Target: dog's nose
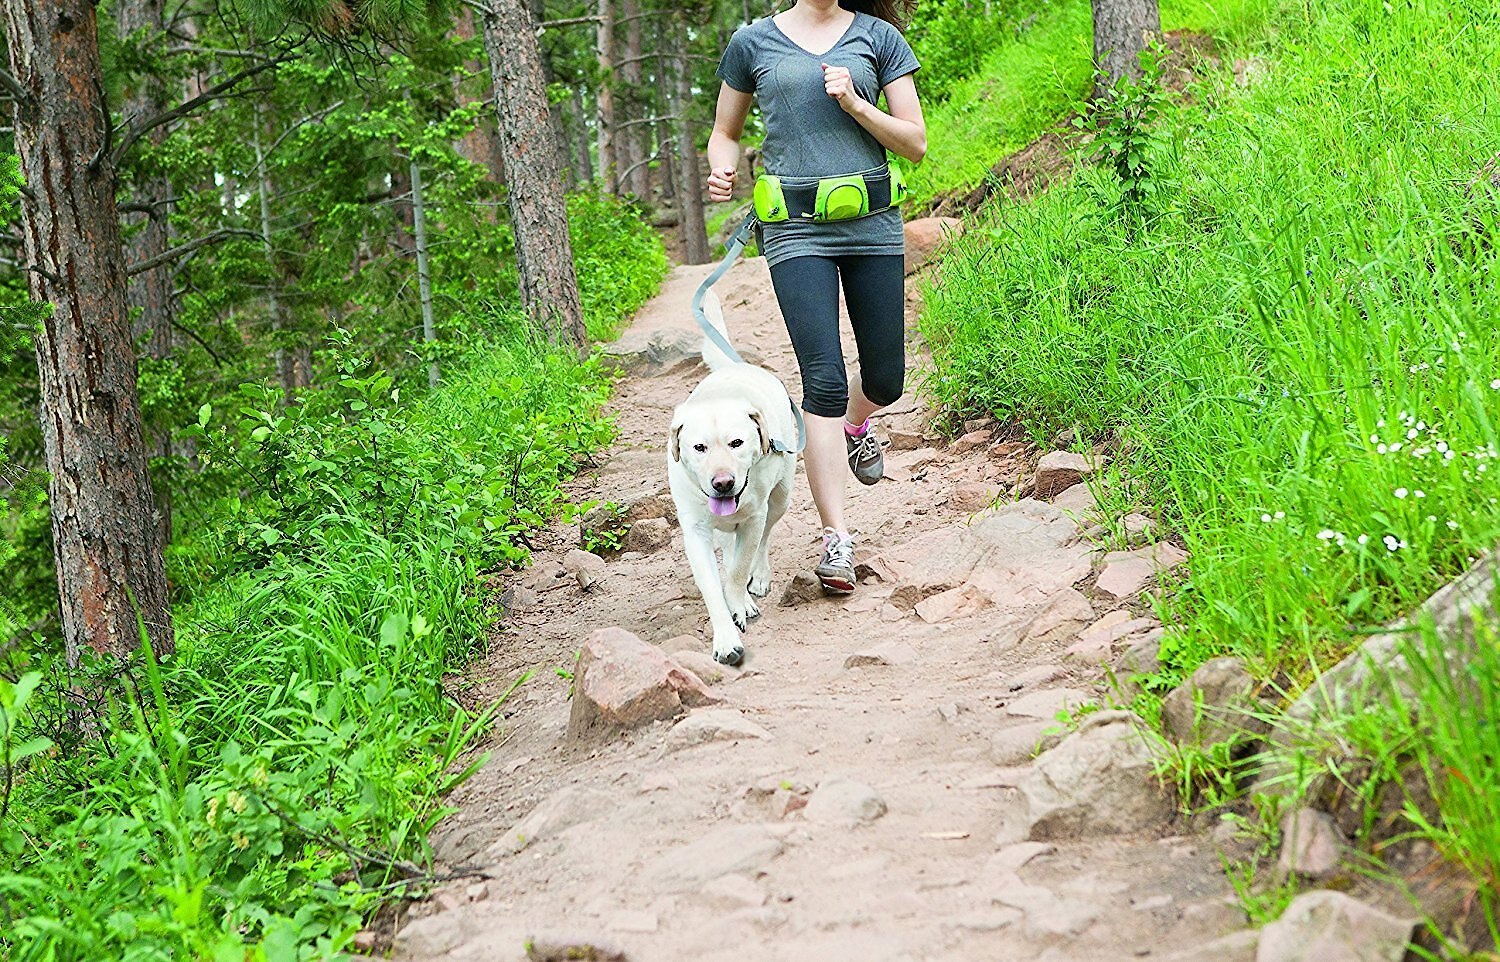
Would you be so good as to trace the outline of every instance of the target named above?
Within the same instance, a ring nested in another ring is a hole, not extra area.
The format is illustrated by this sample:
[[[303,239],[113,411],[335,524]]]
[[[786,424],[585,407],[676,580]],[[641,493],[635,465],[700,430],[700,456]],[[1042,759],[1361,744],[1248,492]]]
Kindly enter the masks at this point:
[[[731,492],[735,485],[735,479],[732,474],[722,473],[714,476],[711,483],[714,490],[720,494],[727,494]]]

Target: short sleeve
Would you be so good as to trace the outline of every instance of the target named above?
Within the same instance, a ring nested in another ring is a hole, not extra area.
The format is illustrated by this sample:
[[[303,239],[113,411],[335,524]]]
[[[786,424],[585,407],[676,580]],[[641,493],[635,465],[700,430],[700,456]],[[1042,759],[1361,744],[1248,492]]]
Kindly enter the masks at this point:
[[[746,36],[746,27],[742,27],[733,34],[717,68],[716,75],[731,87],[743,93],[754,93],[755,83],[753,69],[753,52],[751,40]]]
[[[887,29],[883,30],[883,40],[880,45],[877,67],[878,84],[882,89],[892,82],[916,71],[920,68],[920,64],[905,37],[894,27],[887,24]]]

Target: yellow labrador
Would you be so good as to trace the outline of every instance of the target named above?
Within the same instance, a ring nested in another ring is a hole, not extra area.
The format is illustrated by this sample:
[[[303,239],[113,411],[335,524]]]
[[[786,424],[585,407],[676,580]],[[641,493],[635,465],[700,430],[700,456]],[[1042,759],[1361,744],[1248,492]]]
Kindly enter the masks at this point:
[[[736,363],[705,337],[702,355],[711,372],[674,411],[669,442],[668,480],[683,532],[687,560],[710,617],[715,660],[735,666],[745,657],[740,635],[760,613],[753,597],[764,597],[770,590],[769,544],[771,531],[788,507],[796,466],[796,454],[783,443],[795,440],[798,431],[787,390],[774,374],[748,363]],[[709,291],[703,309],[710,323],[722,334],[725,325],[717,298]],[[725,550],[725,579],[722,583],[714,546],[716,532],[731,536]]]

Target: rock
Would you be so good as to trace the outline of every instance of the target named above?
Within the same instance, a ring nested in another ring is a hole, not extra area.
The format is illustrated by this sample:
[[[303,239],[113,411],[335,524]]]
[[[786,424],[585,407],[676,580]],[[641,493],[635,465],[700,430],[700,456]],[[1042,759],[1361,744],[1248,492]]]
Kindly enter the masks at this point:
[[[998,485],[982,482],[961,484],[950,491],[947,506],[956,511],[971,514],[989,507],[997,502],[1005,493],[1005,489]]]
[[[1177,743],[1204,746],[1263,735],[1269,728],[1269,722],[1254,715],[1259,706],[1254,696],[1255,683],[1241,661],[1232,657],[1220,657],[1201,665],[1187,681],[1168,695],[1162,705],[1163,728],[1168,737]]]
[[[1070,672],[1060,664],[1042,663],[1034,665],[1006,678],[1004,686],[1009,691],[1018,692],[1029,687],[1044,685],[1066,678]]]
[[[616,807],[616,799],[609,793],[599,789],[576,785],[563,788],[539,803],[487,850],[489,855],[496,858],[516,854],[537,841],[554,836],[571,827],[591,821],[607,814]]]
[[[1071,689],[1044,689],[1023,696],[1006,706],[1007,713],[1013,716],[1053,720],[1063,711],[1071,711],[1092,703],[1094,699],[1088,695]]]
[[[677,715],[686,707],[708,706],[721,701],[696,677],[662,652],[620,627],[599,628],[586,640],[577,663],[568,736],[578,738],[596,729],[631,728]]]
[[[701,359],[702,335],[684,328],[673,328],[647,332],[628,331],[617,341],[604,347],[601,362],[606,370],[647,377],[665,373],[685,361]]]
[[[771,737],[770,733],[762,727],[746,718],[738,711],[731,709],[710,709],[693,713],[676,724],[667,735],[665,750],[670,753],[713,741],[729,741],[745,739],[767,739]]]
[[[709,685],[719,684],[727,678],[736,678],[741,674],[739,669],[721,664],[697,647],[699,641],[693,637],[694,647],[686,650],[678,650],[672,654],[672,659],[684,668],[697,676],[700,680]]]
[[[1022,640],[1028,640],[1048,634],[1059,629],[1071,630],[1093,621],[1096,613],[1087,598],[1075,589],[1067,588],[1052,597],[1022,632]]]
[[[489,895],[489,891],[488,884],[484,881],[477,881],[465,887],[465,894],[468,900],[472,902],[481,901],[487,899]]]
[[[645,518],[631,524],[625,536],[624,547],[629,551],[636,551],[647,554],[669,546],[672,540],[672,531],[671,524],[666,518]]]
[[[852,654],[845,659],[844,668],[849,669],[863,667],[890,666],[908,663],[917,657],[917,651],[911,646],[901,641],[888,641]]]
[[[887,438],[889,442],[887,451],[898,452],[914,450],[921,448],[925,442],[922,434],[918,432],[907,431],[896,429],[888,431]]]
[[[575,548],[568,551],[561,561],[564,569],[571,573],[575,573],[582,571],[590,571],[601,574],[606,568],[606,561],[598,555]]]
[[[471,935],[468,912],[434,914],[411,921],[396,934],[393,947],[395,956],[403,958],[440,958],[464,942]]]
[[[1295,898],[1279,918],[1262,929],[1256,954],[1256,962],[1400,962],[1406,955],[1415,922],[1409,919],[1399,919],[1339,892],[1323,890],[1304,893]]]
[[[528,962],[629,962],[623,950],[600,940],[570,936],[541,935],[528,938],[526,949]]]
[[[1139,691],[1139,679],[1144,676],[1154,676],[1160,672],[1159,654],[1163,635],[1159,632],[1152,632],[1132,641],[1111,663],[1110,670],[1113,683],[1121,698],[1128,701]]]
[[[1172,814],[1172,803],[1156,780],[1156,763],[1166,746],[1130,712],[1102,711],[1088,716],[1079,730],[1036,759],[1029,775],[1019,786],[1028,808],[1029,840],[1049,840],[1077,834],[1113,834],[1139,830],[1165,822]]]
[[[966,584],[929,597],[915,606],[916,613],[925,623],[932,624],[955,620],[973,615],[985,607],[987,600],[983,592],[974,585]]]
[[[949,449],[949,453],[954,456],[962,456],[988,446],[992,439],[989,430],[977,429],[966,433],[954,440]]]
[[[1315,880],[1327,879],[1337,872],[1345,841],[1329,814],[1305,807],[1288,812],[1281,821],[1282,844],[1277,863],[1278,873],[1283,879],[1295,875]]]
[[[1066,488],[1052,499],[1052,504],[1075,518],[1083,519],[1097,508],[1097,499],[1087,483],[1079,483]]]
[[[773,816],[778,819],[784,819],[794,812],[804,809],[808,802],[807,796],[798,792],[778,787],[772,794],[770,802],[770,809]]]
[[[1122,601],[1137,594],[1150,584],[1160,573],[1176,568],[1188,559],[1187,553],[1166,541],[1152,546],[1126,551],[1109,552],[1104,558],[1104,568],[1096,582],[1096,588]]]
[[[962,233],[964,223],[957,218],[945,217],[926,217],[905,222],[905,273],[909,275],[920,269],[953,238]]]
[[[991,735],[990,758],[997,766],[1004,767],[1023,765],[1030,762],[1037,753],[1051,748],[1059,742],[1062,736],[1059,726],[1055,722],[1039,721],[1002,728]]]
[[[785,590],[780,601],[781,607],[790,607],[820,599],[824,596],[821,584],[816,576],[809,572],[799,572]]]
[[[1161,627],[1154,618],[1131,618],[1128,611],[1118,610],[1108,614],[1082,631],[1075,644],[1068,649],[1067,653],[1070,657],[1101,664],[1109,660],[1115,642],[1119,639]]]
[[[1036,471],[1034,496],[1043,500],[1048,500],[1079,482],[1094,469],[1093,463],[1083,455],[1065,451],[1052,451],[1041,458]]]
[[[663,518],[673,525],[678,523],[676,505],[670,495],[655,494],[641,497],[629,503],[626,507],[624,517],[626,522],[631,523],[643,520]]]
[[[378,943],[378,934],[371,929],[360,929],[351,940],[351,947],[356,953],[369,954],[374,951]]]
[[[852,780],[834,779],[820,784],[810,797],[804,810],[804,816],[808,821],[827,824],[853,825],[876,820],[887,813],[887,804],[870,786]]]
[[[894,567],[885,560],[883,556],[877,555],[865,561],[857,563],[855,567],[856,577],[860,582],[872,580],[886,584],[896,584],[900,579],[900,575]]]
[[[1140,547],[1150,542],[1155,536],[1157,529],[1157,524],[1150,518],[1137,512],[1125,516],[1121,522],[1127,545],[1131,547]]]
[[[764,825],[745,824],[741,825],[714,825],[707,827],[694,839],[686,844],[670,849],[647,865],[640,880],[645,885],[670,893],[695,892],[714,880],[731,873],[756,873],[783,851],[783,843]]]

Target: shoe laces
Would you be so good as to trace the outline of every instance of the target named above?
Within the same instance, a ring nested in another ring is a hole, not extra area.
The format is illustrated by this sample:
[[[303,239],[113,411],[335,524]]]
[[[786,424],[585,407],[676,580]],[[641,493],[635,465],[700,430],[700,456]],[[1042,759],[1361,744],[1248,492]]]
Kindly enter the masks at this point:
[[[858,436],[851,436],[854,443],[852,452],[856,460],[861,462],[871,460],[881,454],[881,443],[872,430],[868,430],[865,434]]]
[[[824,531],[823,540],[825,563],[841,566],[852,567],[853,563],[853,542],[851,537],[843,535],[831,528]]]

